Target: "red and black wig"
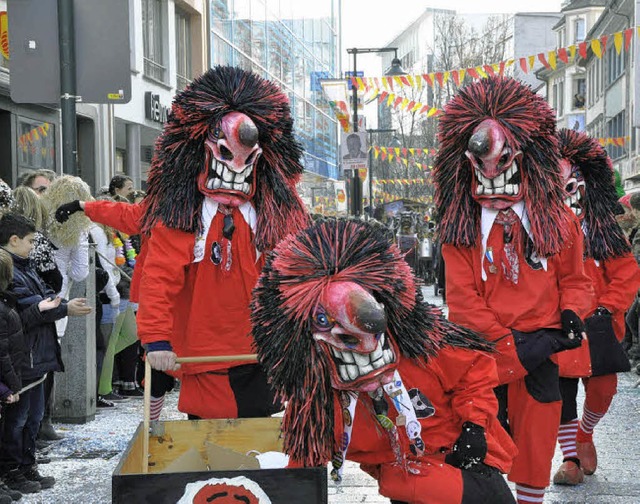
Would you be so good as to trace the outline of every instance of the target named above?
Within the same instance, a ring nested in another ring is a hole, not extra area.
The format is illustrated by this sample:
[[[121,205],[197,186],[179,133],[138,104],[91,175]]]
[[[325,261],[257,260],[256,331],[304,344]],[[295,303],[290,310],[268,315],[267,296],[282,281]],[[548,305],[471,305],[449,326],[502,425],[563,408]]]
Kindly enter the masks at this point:
[[[285,451],[295,460],[309,466],[325,464],[330,460],[337,447],[334,437],[342,428],[340,408],[334,409],[334,391],[331,385],[329,357],[313,339],[312,316],[326,286],[333,282],[354,282],[370,292],[385,308],[387,319],[386,336],[394,339],[404,358],[426,359],[436,354],[440,347],[447,345],[490,351],[493,346],[478,335],[446,320],[437,308],[422,301],[419,284],[397,246],[389,240],[386,228],[353,220],[332,220],[319,222],[297,234],[286,237],[268,257],[264,270],[253,293],[252,312],[253,334],[258,357],[280,399],[288,402],[283,423]]]
[[[563,204],[564,188],[558,164],[559,160],[558,145],[554,112],[542,97],[536,94],[527,86],[514,79],[501,77],[490,77],[467,84],[445,107],[444,114],[440,116],[438,134],[440,147],[434,166],[434,178],[436,186],[436,205],[440,240],[458,247],[474,247],[479,240],[481,207],[472,197],[473,168],[466,155],[469,140],[476,127],[486,119],[491,118],[501,124],[510,149],[523,152],[521,165],[524,200],[531,227],[534,251],[542,258],[560,252],[568,236],[570,214]]]
[[[611,161],[606,152],[599,142],[583,133],[568,129],[561,129],[558,133],[561,157],[566,159],[574,166],[579,168],[584,178],[585,184],[585,194],[582,198],[582,204],[585,212],[584,217],[585,231],[584,246],[585,254],[589,257],[599,261],[605,260],[625,255],[631,251],[631,247],[622,230],[615,219],[615,213],[618,206],[618,198],[615,185],[614,173]]]
[[[299,229],[308,224],[308,217],[295,187],[303,171],[301,162],[302,148],[293,136],[293,122],[287,97],[277,85],[254,74],[235,67],[216,66],[197,78],[184,90],[175,96],[163,133],[157,139],[148,181],[148,194],[145,201],[149,207],[143,218],[143,230],[148,233],[155,224],[162,223],[167,227],[189,232],[199,231],[201,227],[201,208],[205,196],[198,190],[198,177],[205,169],[205,140],[209,131],[217,126],[224,115],[234,111],[246,114],[257,125],[262,153],[256,167],[257,190],[252,201],[257,213],[256,248],[261,251],[270,249],[289,232]]]

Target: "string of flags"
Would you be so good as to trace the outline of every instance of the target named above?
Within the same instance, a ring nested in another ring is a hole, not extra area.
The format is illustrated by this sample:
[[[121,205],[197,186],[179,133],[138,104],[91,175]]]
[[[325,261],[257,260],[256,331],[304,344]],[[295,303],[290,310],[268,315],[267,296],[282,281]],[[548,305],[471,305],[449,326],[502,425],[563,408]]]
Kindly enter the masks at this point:
[[[49,123],[44,123],[21,135],[18,139],[18,143],[23,152],[29,151],[34,155],[38,147],[40,148],[42,157],[46,157],[49,155],[54,156],[52,148],[50,149],[41,145],[36,145],[44,138],[48,136],[50,125]]]
[[[434,148],[415,148],[393,147],[385,147],[374,145],[370,147],[374,152],[375,155],[379,155],[382,151],[387,153],[392,152],[399,158],[402,153],[402,156],[407,157],[409,154],[413,156],[420,155],[436,155],[438,149]]]
[[[432,184],[432,180],[430,176],[429,178],[402,179],[375,179],[372,181],[373,185],[385,185],[389,184],[394,185],[427,185]]]
[[[361,91],[374,92],[376,97],[380,95],[379,100],[387,99],[387,104],[392,104],[396,107],[402,105],[404,99],[393,93],[397,88],[409,87],[419,89],[425,86],[434,87],[436,84],[443,88],[451,79],[458,87],[463,81],[466,76],[476,79],[484,78],[494,75],[503,75],[507,68],[513,66],[516,62],[516,58],[511,58],[504,61],[467,68],[419,74],[396,76],[364,77],[351,77],[351,83]],[[608,45],[612,41],[617,55],[621,54],[622,50],[628,52],[635,33],[640,37],[640,26],[638,26],[568,46],[537,54],[518,58],[517,63],[524,73],[530,72],[538,61],[547,69],[556,69],[559,63],[570,64],[578,55],[585,60],[590,49],[599,60],[605,53]],[[415,102],[410,111],[415,111],[420,109],[421,114],[426,105],[420,104],[420,108]],[[437,108],[433,112],[433,107],[429,107],[432,116],[437,113]],[[405,108],[409,108],[407,102]]]

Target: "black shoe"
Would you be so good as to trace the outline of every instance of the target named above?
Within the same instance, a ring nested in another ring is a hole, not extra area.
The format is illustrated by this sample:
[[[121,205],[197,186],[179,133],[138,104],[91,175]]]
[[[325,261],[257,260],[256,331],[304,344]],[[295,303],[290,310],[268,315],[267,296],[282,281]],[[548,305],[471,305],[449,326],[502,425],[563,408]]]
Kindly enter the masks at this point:
[[[129,398],[125,397],[118,393],[114,391],[113,391],[108,394],[102,396],[103,399],[112,402],[125,402],[129,400]]]
[[[36,456],[36,463],[39,465],[49,464],[51,462],[51,458],[46,456]]]
[[[36,439],[36,443],[35,441],[37,451],[38,450],[47,450],[50,446],[50,442],[45,441],[41,439]]]
[[[144,396],[144,392],[141,388],[136,388],[132,390],[121,390],[120,394],[125,397],[130,398],[143,398]]]
[[[110,408],[114,407],[114,403],[103,398],[103,396],[98,396],[96,403],[96,407],[99,408]]]
[[[36,493],[40,492],[42,487],[39,482],[28,480],[24,475],[20,469],[16,468],[9,471],[3,477],[5,483],[7,487],[23,494]]]
[[[44,420],[41,422],[40,429],[38,435],[38,439],[46,441],[55,441],[60,440],[64,438],[64,436],[55,431],[54,427],[49,420]]]
[[[55,478],[51,476],[44,476],[39,473],[38,468],[36,464],[29,466],[21,466],[22,473],[26,479],[32,482],[36,482],[40,484],[41,489],[48,489],[53,487],[55,483]]]
[[[21,499],[23,494],[18,491],[10,489],[6,484],[2,483],[0,483],[0,492],[2,492],[9,495],[13,501],[17,501]]]

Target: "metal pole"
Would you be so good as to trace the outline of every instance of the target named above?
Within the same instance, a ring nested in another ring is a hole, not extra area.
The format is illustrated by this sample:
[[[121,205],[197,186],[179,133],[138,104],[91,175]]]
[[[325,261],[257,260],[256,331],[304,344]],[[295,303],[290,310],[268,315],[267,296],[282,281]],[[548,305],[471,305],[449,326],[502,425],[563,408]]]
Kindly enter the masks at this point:
[[[59,45],[60,59],[60,86],[61,96],[60,100],[62,129],[62,155],[63,165],[62,170],[63,174],[77,175],[77,140],[76,107],[75,52],[73,0],[58,0]]]
[[[373,175],[373,149],[371,148],[372,144],[372,135],[373,131],[369,130],[369,174],[368,172],[369,180],[369,214],[367,220],[371,220],[373,217],[374,204],[373,201],[373,181],[372,183]]]
[[[352,172],[352,212],[354,217],[360,216],[361,210],[362,198],[361,183],[357,169],[353,169]],[[358,116],[357,87],[352,83],[353,118],[353,128],[354,132],[358,132]],[[353,77],[357,77],[357,53],[354,49],[353,56]]]

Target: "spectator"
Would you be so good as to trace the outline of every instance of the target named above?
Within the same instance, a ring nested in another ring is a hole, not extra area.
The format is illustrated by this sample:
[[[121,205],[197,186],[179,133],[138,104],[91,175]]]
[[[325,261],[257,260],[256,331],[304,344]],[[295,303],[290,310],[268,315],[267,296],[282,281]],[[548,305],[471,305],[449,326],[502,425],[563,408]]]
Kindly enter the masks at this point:
[[[133,190],[133,182],[131,178],[125,175],[115,175],[111,180],[109,186],[109,194],[112,196],[120,196],[126,199]]]
[[[9,253],[0,248],[0,401],[7,405],[15,403],[19,400],[19,393],[22,387],[21,370],[28,357],[28,350],[25,345],[20,318],[15,309],[15,298],[6,291],[13,279],[13,262]],[[21,493],[8,488],[4,483],[0,483],[0,503],[9,503],[22,497]],[[27,486],[36,487],[35,483],[28,482]]]
[[[66,316],[83,316],[91,312],[84,299],[78,298],[68,302],[56,297],[54,292],[48,289],[31,265],[29,259],[36,229],[34,223],[21,215],[9,213],[0,218],[0,246],[10,253],[14,263],[13,285],[10,291],[17,299],[17,307],[21,316],[25,339],[28,343],[30,359],[22,368],[22,388],[19,401],[8,406],[5,415],[5,423],[2,433],[2,451],[0,458],[0,465],[5,482],[9,488],[23,492],[32,493],[54,485],[55,478],[41,476],[35,462],[35,442],[44,411],[44,382],[48,372],[63,371],[60,348],[55,327],[55,321]],[[32,486],[29,482],[38,483]]]
[[[48,189],[57,175],[51,170],[43,169],[31,172],[26,175],[19,181],[19,185],[29,187],[35,191],[37,195],[42,196]]]

